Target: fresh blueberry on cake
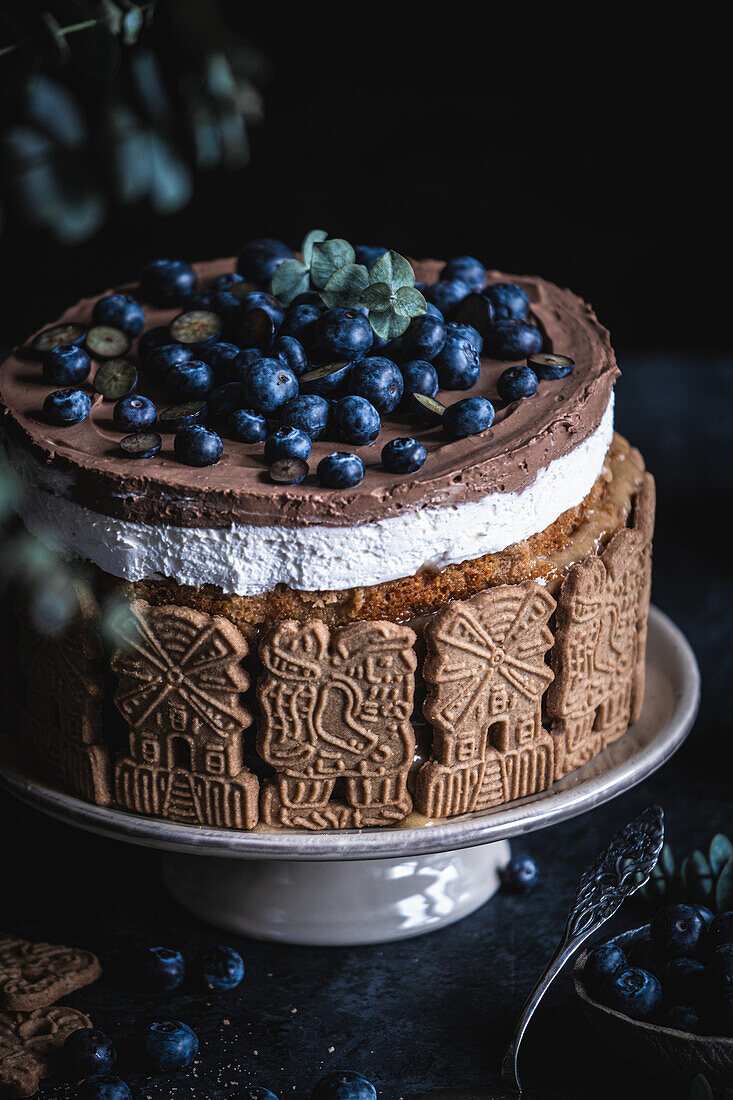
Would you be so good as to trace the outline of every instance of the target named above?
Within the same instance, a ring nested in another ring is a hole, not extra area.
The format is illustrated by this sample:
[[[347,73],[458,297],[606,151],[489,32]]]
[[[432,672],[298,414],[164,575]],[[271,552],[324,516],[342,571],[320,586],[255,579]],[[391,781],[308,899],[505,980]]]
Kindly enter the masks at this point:
[[[61,644],[57,676],[42,674],[54,654],[33,635],[24,640],[24,716],[18,742],[29,769],[81,799],[192,827],[307,830],[388,828],[477,813],[542,794],[615,743],[643,714],[655,485],[638,451],[614,430],[614,385],[619,373],[609,334],[585,301],[540,277],[505,274],[470,255],[412,262],[394,250],[354,248],[319,232],[306,238],[308,256],[273,238],[260,238],[220,261],[154,260],[138,279],[74,304],[0,366],[0,444],[19,481],[18,511],[29,532],[78,564],[93,590],[73,638],[78,680],[88,686],[69,710],[53,686],[63,681]],[[643,945],[629,948],[627,972],[672,958],[703,958],[730,937],[718,916],[709,924],[695,907],[676,931],[674,918]],[[110,651],[97,608],[113,603],[127,608],[125,635]],[[646,1006],[655,991],[643,976],[620,984],[616,997]]]

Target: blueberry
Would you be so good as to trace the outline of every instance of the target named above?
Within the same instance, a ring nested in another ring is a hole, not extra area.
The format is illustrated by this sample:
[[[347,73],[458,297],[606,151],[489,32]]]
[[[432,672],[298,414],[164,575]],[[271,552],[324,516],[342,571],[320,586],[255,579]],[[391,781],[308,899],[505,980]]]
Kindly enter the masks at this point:
[[[627,955],[630,966],[656,972],[662,964],[656,955],[652,946],[650,929],[646,927],[634,938],[632,943],[627,946]]]
[[[208,396],[208,418],[213,422],[226,422],[231,414],[243,406],[245,399],[242,385],[238,382],[228,382],[214,389]]]
[[[322,459],[318,464],[317,473],[321,485],[328,488],[347,488],[355,486],[363,480],[364,474],[364,468],[362,460],[357,455],[346,452],[333,452]]]
[[[431,363],[423,360],[413,360],[402,365],[401,370],[403,378],[403,394],[402,407],[423,419],[427,418],[426,410],[414,399],[413,394],[418,393],[434,398],[439,388],[439,384],[437,371]]]
[[[221,334],[221,318],[218,314],[210,310],[189,310],[178,315],[171,321],[170,328],[171,336],[174,342],[182,344],[190,348],[195,352],[200,348],[217,342]]]
[[[441,351],[446,339],[446,326],[442,316],[436,317],[429,315],[423,315],[413,319],[409,327],[401,338],[403,356],[410,360],[415,359],[430,361]]]
[[[115,405],[113,411],[113,418],[115,426],[118,430],[128,432],[135,432],[150,426],[154,423],[157,417],[157,409],[153,402],[144,396],[134,395],[128,395],[119,400]]]
[[[218,290],[211,294],[208,306],[197,308],[212,312],[220,317],[224,327],[228,330],[235,330],[242,311],[241,299],[230,291],[226,290]]]
[[[280,411],[280,419],[281,423],[298,429],[308,434],[312,440],[320,438],[324,433],[328,424],[330,413],[330,402],[319,395],[311,394],[302,394],[285,404]]]
[[[300,484],[307,477],[309,470],[308,464],[305,460],[295,457],[288,457],[275,460],[270,466],[268,471],[271,481],[280,484]]]
[[[43,330],[34,337],[30,345],[30,353],[37,358],[41,358],[53,348],[64,345],[79,345],[84,341],[88,330],[86,326],[76,323],[60,323]]]
[[[229,373],[233,368],[233,364],[242,353],[240,348],[235,344],[227,342],[216,342],[197,350],[197,356],[209,365],[214,371],[218,381],[222,382],[233,380],[228,377]]]
[[[386,358],[374,356],[363,359],[357,363],[350,385],[353,394],[366,398],[382,416],[392,412],[400,402],[403,394],[403,377],[396,365]]]
[[[472,293],[460,302],[453,310],[451,315],[454,322],[471,326],[483,337],[495,319],[494,308],[490,301],[481,294]]]
[[[416,472],[424,465],[427,455],[424,445],[416,439],[407,437],[400,437],[389,441],[382,450],[381,457],[384,467],[390,472],[401,474]]]
[[[497,382],[497,392],[502,400],[509,402],[533,396],[536,392],[538,385],[538,378],[530,366],[518,366],[508,368],[502,372]]]
[[[137,370],[133,364],[124,359],[111,359],[100,365],[94,375],[93,384],[95,391],[108,400],[117,400],[133,392],[136,388],[138,380]]]
[[[236,358],[230,359],[224,370],[224,381],[236,381],[243,383],[253,365],[261,361],[264,357],[262,352],[259,349],[253,348],[241,350]]]
[[[662,1026],[690,1033],[698,1033],[700,1028],[700,1013],[698,1008],[688,1005],[681,1005],[677,1004],[667,1009],[661,1016],[659,1021]]]
[[[264,453],[265,460],[269,465],[281,458],[299,458],[305,461],[309,458],[312,447],[312,441],[310,436],[299,429],[288,426],[279,428],[266,439]]]
[[[130,337],[120,329],[105,325],[95,325],[88,330],[85,339],[85,346],[87,351],[96,358],[117,358],[125,356],[131,349],[132,341]]]
[[[198,291],[186,297],[185,302],[186,308],[190,310],[211,310],[213,301],[217,293],[212,289]]]
[[[239,985],[244,977],[245,967],[241,956],[231,948],[223,946],[219,946],[204,955],[200,961],[200,973],[203,984],[208,990],[223,991],[232,989]]]
[[[368,320],[358,309],[333,308],[326,311],[319,319],[316,326],[315,343],[320,353],[327,359],[341,359],[354,360],[366,355],[372,346],[373,332]]]
[[[145,315],[142,307],[133,297],[120,293],[102,296],[95,304],[93,310],[93,323],[97,325],[114,326],[132,337],[138,336],[142,331],[145,323]]]
[[[303,305],[316,305],[320,307],[320,312],[324,312],[327,308],[318,291],[314,290],[309,290],[299,293],[291,302],[288,308],[289,310],[295,307]]]
[[[400,336],[385,342],[380,340],[379,345],[379,349],[383,356],[394,362],[400,362],[405,358],[404,349],[404,336]],[[376,340],[371,350],[376,354],[377,348]]]
[[[194,358],[193,353],[189,348],[178,344],[167,344],[153,349],[144,361],[144,371],[151,379],[157,382],[164,382],[169,371],[175,366],[182,363],[189,362]]]
[[[733,1000],[733,944],[720,944],[712,953],[708,966],[708,979],[712,996],[717,1000],[725,999]]]
[[[486,279],[486,272],[482,263],[476,258],[469,256],[458,256],[448,261],[444,266],[440,274],[440,281],[453,280],[461,280],[468,285],[471,291],[476,292],[483,290]]]
[[[328,1074],[319,1080],[311,1094],[311,1100],[376,1100],[377,1094],[373,1085],[362,1075],[353,1071],[339,1071]]]
[[[238,1093],[238,1100],[279,1100],[276,1094],[264,1087],[260,1086],[251,1086]]]
[[[159,426],[163,429],[177,431],[182,427],[194,424],[204,424],[208,410],[208,404],[204,399],[175,405],[162,411],[159,415]]]
[[[65,1041],[63,1047],[63,1058],[68,1076],[74,1081],[95,1074],[107,1074],[116,1061],[116,1051],[111,1039],[101,1031],[91,1027],[85,1027],[72,1032]]]
[[[124,1081],[118,1077],[106,1074],[98,1074],[89,1077],[80,1084],[75,1094],[75,1100],[132,1100],[132,1093]]]
[[[354,362],[334,362],[310,369],[299,377],[300,391],[307,394],[314,394],[326,398],[334,398],[343,394],[348,387],[354,371]]]
[[[532,889],[538,881],[538,869],[534,859],[528,856],[514,856],[500,872],[502,886],[509,891],[515,893],[524,893]]]
[[[265,353],[271,348],[277,327],[269,312],[259,307],[255,307],[240,314],[236,327],[235,340],[242,348],[256,348]]]
[[[481,364],[479,354],[469,341],[460,337],[447,339],[443,348],[434,361],[438,376],[440,388],[450,390],[463,390],[470,389],[477,382],[480,375]]]
[[[494,419],[494,408],[488,400],[478,397],[463,399],[447,407],[442,417],[442,425],[446,435],[453,439],[463,438],[467,436],[478,434],[490,427]]]
[[[70,386],[82,382],[88,377],[91,367],[91,359],[85,350],[75,345],[60,345],[47,352],[43,358],[43,371],[44,377],[50,384]]]
[[[512,360],[526,358],[541,352],[543,340],[541,332],[535,325],[528,321],[520,320],[501,320],[494,323],[486,332],[484,342],[485,353],[495,359]]]
[[[343,441],[357,446],[371,444],[377,437],[381,429],[381,420],[378,412],[366,398],[349,395],[336,401],[332,410],[332,423],[336,436]]]
[[[440,320],[445,320],[441,311],[432,301],[426,301],[427,315],[434,317]],[[425,294],[426,284],[421,284],[420,286],[416,283],[416,289],[420,289],[423,294]]]
[[[228,290],[233,286],[244,281],[244,277],[240,274],[236,272],[228,272],[220,275],[213,279],[211,283],[211,290],[216,291]]]
[[[694,906],[697,910],[706,928],[709,928],[714,918],[714,914],[712,910],[703,905],[698,904]],[[733,939],[733,934],[731,938]]]
[[[524,320],[529,316],[530,308],[530,301],[526,292],[516,284],[506,283],[494,283],[484,289],[483,294],[493,306],[495,320]]]
[[[159,259],[151,262],[143,270],[140,281],[140,294],[143,299],[162,308],[185,303],[187,297],[197,289],[198,281],[195,271],[190,264],[180,260]]]
[[[709,925],[706,940],[708,947],[712,949],[723,944],[733,943],[733,910],[726,910],[716,915]]]
[[[179,428],[174,438],[174,450],[177,459],[188,465],[198,467],[204,467],[215,464],[220,458],[223,450],[222,441],[218,434],[200,425],[191,425]]]
[[[79,389],[62,389],[49,394],[45,399],[43,405],[43,416],[49,423],[59,426],[66,426],[78,423],[87,418],[91,410],[91,401],[88,395]]]
[[[306,303],[296,305],[292,303],[286,314],[278,332],[280,337],[288,336],[296,338],[307,348],[311,346],[315,338],[318,320],[326,310],[325,304],[320,301],[320,304]]]
[[[143,333],[138,340],[137,351],[138,356],[142,364],[145,365],[148,357],[153,351],[162,346],[170,344],[170,334],[167,326],[156,326]]]
[[[153,1022],[141,1036],[142,1053],[147,1066],[154,1072],[166,1072],[182,1068],[190,1064],[197,1054],[199,1044],[197,1035],[187,1024],[177,1021]]]
[[[662,988],[660,982],[653,974],[639,968],[629,968],[617,972],[609,977],[602,987],[600,1000],[609,1007],[634,1019],[645,1020],[654,1013],[662,999]]]
[[[618,945],[611,943],[606,943],[595,948],[588,953],[583,970],[583,981],[586,989],[590,996],[597,998],[600,993],[601,987],[608,977],[620,970],[628,968],[627,958],[623,951]]]
[[[362,245],[355,246],[356,259],[356,263],[366,266],[369,270],[377,260],[389,250],[380,246]]]
[[[538,353],[528,357],[528,364],[535,372],[540,379],[551,380],[557,380],[567,376],[574,370],[575,364],[574,360],[567,356],[549,353]]]
[[[247,373],[243,382],[246,404],[267,415],[273,414],[299,393],[298,381],[293,372],[278,359],[272,358],[261,358]]]
[[[298,376],[307,371],[309,363],[307,354],[301,342],[295,338],[287,335],[278,337],[273,343],[272,352],[274,356],[278,358]]]
[[[684,904],[673,904],[664,907],[658,911],[651,923],[650,931],[652,947],[658,956],[665,959],[694,955],[697,949],[705,928],[704,923],[698,911],[692,906]]]
[[[246,443],[252,443],[264,441],[267,436],[267,424],[264,416],[252,409],[242,408],[231,413],[227,421],[227,430],[233,439]]]
[[[271,294],[261,291],[254,291],[240,300],[242,312],[246,313],[254,309],[262,309],[270,315],[276,327],[279,327],[283,322],[285,314],[285,309],[280,301]]]
[[[165,387],[173,399],[186,401],[206,397],[214,387],[214,374],[212,368],[202,361],[195,358],[172,366],[165,376]]]
[[[464,281],[460,279],[445,279],[427,287],[424,293],[426,300],[434,305],[445,318],[449,317],[453,308],[471,292],[470,286]]]
[[[124,436],[120,441],[120,448],[128,458],[145,459],[153,457],[159,453],[162,447],[162,438],[158,433],[147,430],[140,430]]]
[[[237,271],[246,279],[263,286],[269,283],[277,266],[285,259],[293,258],[293,251],[285,244],[277,239],[263,238],[252,241],[245,245],[238,258]]]
[[[670,960],[659,969],[658,976],[661,982],[666,1002],[670,1004],[688,1004],[699,1003],[703,998],[706,992],[705,983],[706,973],[704,964],[696,959],[684,957],[678,957]]]

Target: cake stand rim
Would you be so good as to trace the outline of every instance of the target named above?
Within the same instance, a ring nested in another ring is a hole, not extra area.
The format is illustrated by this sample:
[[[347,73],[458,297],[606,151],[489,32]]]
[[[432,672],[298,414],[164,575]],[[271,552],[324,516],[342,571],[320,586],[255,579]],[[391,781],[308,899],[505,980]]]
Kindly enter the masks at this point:
[[[647,657],[652,640],[668,657],[663,669],[674,688],[675,698],[671,716],[652,741],[612,768],[563,791],[552,791],[513,802],[502,808],[465,815],[420,826],[312,833],[280,830],[269,832],[231,830],[180,824],[92,804],[23,774],[0,758],[0,787],[34,808],[54,818],[96,834],[158,850],[246,860],[324,861],[390,859],[447,852],[520,836],[588,812],[639,784],[665,763],[683,743],[694,722],[700,702],[700,670],[691,645],[680,628],[663,612],[652,604],[649,614]]]

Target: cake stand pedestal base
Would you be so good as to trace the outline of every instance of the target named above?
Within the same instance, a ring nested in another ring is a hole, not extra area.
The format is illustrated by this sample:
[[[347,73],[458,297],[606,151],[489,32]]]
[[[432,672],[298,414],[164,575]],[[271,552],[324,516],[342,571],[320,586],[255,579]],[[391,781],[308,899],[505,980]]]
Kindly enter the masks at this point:
[[[445,927],[481,907],[499,888],[499,871],[510,859],[509,841],[503,840],[466,849],[392,859],[348,860],[325,862],[216,858],[174,853],[160,854],[162,875],[167,888],[181,905],[202,919],[221,928],[260,939],[307,945],[346,945],[371,944],[408,938]]]

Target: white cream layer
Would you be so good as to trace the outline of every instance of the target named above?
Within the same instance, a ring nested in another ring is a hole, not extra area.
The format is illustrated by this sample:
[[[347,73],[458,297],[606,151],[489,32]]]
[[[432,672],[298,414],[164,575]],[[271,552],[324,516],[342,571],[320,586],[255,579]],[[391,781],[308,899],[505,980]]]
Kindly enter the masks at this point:
[[[568,509],[577,506],[589,492],[602,469],[613,434],[613,395],[597,429],[572,451],[540,470],[534,482],[519,493],[493,493],[478,501],[454,505],[432,506],[357,526],[337,527],[317,526],[294,528],[237,524],[221,529],[191,528],[144,524],[113,518],[94,512],[68,499],[70,477],[43,466],[24,450],[9,444],[8,457],[22,480],[20,511],[28,529],[69,556],[89,560],[108,573],[127,580],[169,578],[186,585],[214,584],[228,594],[249,595],[269,591],[281,582],[299,590],[337,590],[372,585],[494,553],[545,529]]]

